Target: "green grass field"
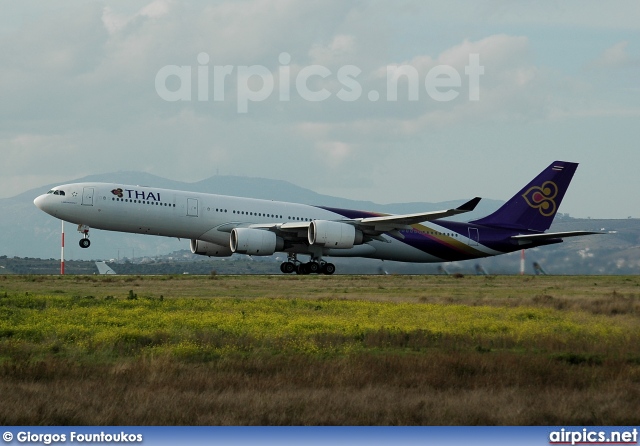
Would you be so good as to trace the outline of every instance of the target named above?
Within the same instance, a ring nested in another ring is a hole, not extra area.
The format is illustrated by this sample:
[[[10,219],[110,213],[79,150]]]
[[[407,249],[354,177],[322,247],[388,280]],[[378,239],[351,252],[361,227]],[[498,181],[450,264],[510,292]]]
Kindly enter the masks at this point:
[[[7,425],[60,424],[575,424],[639,424],[640,370],[640,277],[376,276],[211,276],[0,276],[0,390],[3,396],[0,423]]]

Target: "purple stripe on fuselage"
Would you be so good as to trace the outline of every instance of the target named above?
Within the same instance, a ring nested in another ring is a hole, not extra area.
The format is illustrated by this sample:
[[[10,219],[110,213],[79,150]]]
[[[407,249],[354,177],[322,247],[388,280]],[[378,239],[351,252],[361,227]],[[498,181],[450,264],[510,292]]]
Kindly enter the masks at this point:
[[[431,234],[428,232],[443,232],[441,231],[426,231],[418,229],[412,230],[402,230],[403,239],[392,234],[387,235],[410,246],[447,261],[461,260],[480,257],[486,254],[465,243],[457,240],[455,236],[449,236],[438,234]],[[388,214],[339,208],[325,207],[318,207],[330,211],[349,219],[353,219],[382,216]],[[468,237],[468,224],[443,220],[437,220],[432,222],[446,228],[462,237]]]
[[[471,228],[478,233],[478,244],[502,253],[514,252],[523,248],[510,237],[524,232],[483,226],[471,223],[457,222],[445,220],[433,220],[432,224],[437,225],[447,230],[431,230],[421,224],[413,225],[414,229],[410,230],[401,230],[404,239],[388,233],[387,235],[410,246],[446,261],[454,261],[471,259],[494,255],[490,253],[485,253],[468,243],[470,235],[468,230]],[[390,214],[318,206],[321,208],[335,213],[349,219],[354,219],[381,216]],[[547,240],[528,245],[527,248],[556,243],[560,240]],[[446,235],[447,231],[459,235]]]

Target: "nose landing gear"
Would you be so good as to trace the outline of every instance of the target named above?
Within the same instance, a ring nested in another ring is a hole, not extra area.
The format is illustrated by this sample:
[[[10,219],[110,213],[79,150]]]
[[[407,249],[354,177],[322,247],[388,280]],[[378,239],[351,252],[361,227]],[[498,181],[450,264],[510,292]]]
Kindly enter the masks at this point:
[[[89,233],[89,227],[85,225],[78,225],[78,232],[79,232],[83,234],[83,238],[79,241],[79,246],[82,248],[87,248],[90,246]]]

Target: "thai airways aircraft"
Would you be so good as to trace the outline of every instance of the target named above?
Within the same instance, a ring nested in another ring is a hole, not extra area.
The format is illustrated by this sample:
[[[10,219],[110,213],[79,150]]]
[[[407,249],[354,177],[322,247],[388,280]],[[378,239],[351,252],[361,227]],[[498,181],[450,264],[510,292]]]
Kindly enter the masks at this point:
[[[466,223],[444,220],[449,216],[472,211],[481,199],[475,198],[454,209],[402,215],[390,215],[371,212],[229,196],[108,183],[77,183],[58,186],[34,200],[36,207],[53,216],[76,225],[83,238],[78,242],[82,248],[89,248],[89,228],[190,239],[190,249],[195,254],[222,257],[236,253],[254,256],[268,256],[278,252],[288,253],[288,260],[281,264],[281,272],[304,274],[315,273],[334,274],[335,265],[326,261],[324,257],[361,257],[409,262],[443,262],[480,258],[560,242],[565,237],[595,234],[589,231],[544,233],[551,225],[578,164],[556,160],[499,209],[486,217]],[[297,255],[310,256],[309,262],[299,261]]]

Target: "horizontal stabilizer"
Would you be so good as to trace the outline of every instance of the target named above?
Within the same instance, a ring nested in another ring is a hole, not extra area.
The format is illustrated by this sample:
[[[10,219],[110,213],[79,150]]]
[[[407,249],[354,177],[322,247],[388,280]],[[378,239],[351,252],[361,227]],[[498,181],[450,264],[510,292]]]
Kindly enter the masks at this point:
[[[598,234],[605,234],[604,232],[584,231],[568,231],[564,232],[556,232],[550,233],[532,234],[520,235],[512,236],[511,238],[516,240],[529,241],[536,241],[554,239],[558,239],[568,237],[580,236]]]

